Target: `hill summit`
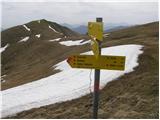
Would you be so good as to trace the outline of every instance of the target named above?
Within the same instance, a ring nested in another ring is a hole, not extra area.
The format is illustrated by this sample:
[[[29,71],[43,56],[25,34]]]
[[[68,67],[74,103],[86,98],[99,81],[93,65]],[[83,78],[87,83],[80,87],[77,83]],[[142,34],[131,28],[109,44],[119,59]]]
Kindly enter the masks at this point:
[[[68,56],[70,52],[81,51],[81,46],[85,45],[86,43],[88,46],[88,41],[85,42],[87,36],[83,36],[75,32],[64,26],[59,25],[55,22],[48,21],[44,19],[40,19],[42,20],[37,20],[21,25],[16,26],[8,29],[1,32],[2,40],[1,44],[2,66],[2,75],[5,75],[2,89],[5,89],[36,80],[55,73],[58,71],[53,71],[51,67],[55,64],[63,60]],[[74,47],[76,47],[76,51],[75,49]]]
[[[42,40],[55,39],[53,38],[62,37],[70,37],[79,36],[79,34],[75,32],[64,26],[62,26],[58,24],[55,22],[48,21],[44,19],[40,19],[42,20],[38,20],[32,21],[28,23],[21,25],[16,26],[2,31],[2,47],[4,47],[7,43],[11,43],[10,44],[18,42],[18,40],[19,40],[27,36],[31,39],[37,38],[37,37]]]

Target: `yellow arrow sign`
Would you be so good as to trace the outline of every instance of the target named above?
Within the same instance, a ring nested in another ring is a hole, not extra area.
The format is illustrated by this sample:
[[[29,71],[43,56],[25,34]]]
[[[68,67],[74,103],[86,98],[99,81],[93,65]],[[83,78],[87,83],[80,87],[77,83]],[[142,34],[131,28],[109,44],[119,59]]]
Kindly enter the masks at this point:
[[[96,56],[90,55],[72,55],[74,56],[70,56],[67,60],[67,61],[72,68],[88,68],[101,69],[116,70],[124,70],[125,68],[125,56],[99,56],[97,60],[95,57]]]
[[[98,42],[94,39],[92,39],[91,42],[91,47],[94,54],[97,59],[98,59],[99,55],[99,47]]]
[[[92,38],[96,38],[98,40],[102,41],[103,39],[103,23],[101,22],[88,22],[88,35],[92,37]]]

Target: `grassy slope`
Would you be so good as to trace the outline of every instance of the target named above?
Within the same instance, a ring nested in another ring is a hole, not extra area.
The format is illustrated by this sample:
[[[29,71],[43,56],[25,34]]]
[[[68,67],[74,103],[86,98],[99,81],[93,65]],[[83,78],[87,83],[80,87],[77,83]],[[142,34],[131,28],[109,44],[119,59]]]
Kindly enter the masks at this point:
[[[108,83],[105,87],[101,92],[100,96],[99,113],[99,118],[159,118],[159,95],[158,91],[159,87],[159,77],[158,68],[159,60],[158,47],[159,49],[158,40],[158,23],[149,24],[142,26],[129,28],[111,33],[109,37],[104,39],[103,47],[106,46],[110,46],[126,44],[137,44],[144,45],[143,49],[144,53],[140,55],[138,60],[139,66],[135,68],[134,72],[125,75],[119,78]],[[31,110],[22,112],[11,118],[91,118],[92,112],[92,98],[91,94],[77,99],[61,103],[45,106],[40,108],[36,108]]]
[[[62,38],[62,41],[69,40],[73,40],[85,38],[86,37],[81,36],[65,27],[63,27],[55,23],[50,22],[45,20],[41,20],[40,24],[37,21],[33,21],[29,23],[25,24],[30,28],[31,28],[31,31],[27,31],[22,25],[11,28],[6,30],[2,32],[2,47],[9,43],[9,47],[1,54],[2,56],[2,75],[6,75],[5,79],[6,81],[2,83],[2,90],[4,90],[10,88],[30,82],[38,80],[44,77],[46,77],[58,72],[57,70],[53,70],[52,66],[65,59],[69,55],[74,53],[75,52],[82,52],[82,46],[78,47],[78,49],[74,50],[76,46],[70,47],[63,46],[59,44],[57,43],[59,42],[50,42],[48,41],[57,38]],[[59,31],[63,33],[63,35],[55,33],[53,30],[49,29],[49,25]],[[30,37],[28,41],[19,43],[17,42],[26,36]],[[39,38],[36,37],[37,34],[41,34],[41,37]],[[84,50],[85,48],[90,45],[84,45]],[[64,36],[68,36],[65,39]]]

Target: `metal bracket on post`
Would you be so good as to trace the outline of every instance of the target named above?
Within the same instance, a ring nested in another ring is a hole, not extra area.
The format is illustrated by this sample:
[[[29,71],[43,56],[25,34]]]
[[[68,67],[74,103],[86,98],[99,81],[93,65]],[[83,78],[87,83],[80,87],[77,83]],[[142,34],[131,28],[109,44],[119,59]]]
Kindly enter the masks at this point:
[[[95,69],[95,74],[94,79],[95,77],[94,84],[94,91],[93,95],[94,93],[93,98],[93,119],[97,119],[98,117],[98,109],[99,95],[99,90],[100,76],[100,69]],[[101,41],[97,41],[99,45],[99,55],[101,55]],[[102,18],[96,18],[96,22],[102,22],[103,21]]]

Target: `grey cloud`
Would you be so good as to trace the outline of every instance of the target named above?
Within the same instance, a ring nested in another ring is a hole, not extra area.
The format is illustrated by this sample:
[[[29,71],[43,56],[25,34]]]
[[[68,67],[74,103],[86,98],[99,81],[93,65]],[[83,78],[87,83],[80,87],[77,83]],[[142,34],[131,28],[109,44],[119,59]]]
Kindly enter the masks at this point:
[[[7,27],[16,26],[14,25],[22,24],[33,20],[45,18],[46,19],[60,23],[77,24],[87,23],[89,21],[94,21],[96,16],[97,17],[102,17],[104,18],[104,22],[108,23],[112,22],[113,23],[118,23],[125,22],[129,24],[140,24],[144,23],[158,20],[158,2],[132,2],[134,3],[124,2],[119,3],[111,2],[100,2],[102,3],[92,2],[83,3],[81,2],[70,2],[72,3],[64,2],[63,3],[57,2],[15,2],[9,3],[11,2],[6,2],[2,4],[2,27],[6,28]]]

